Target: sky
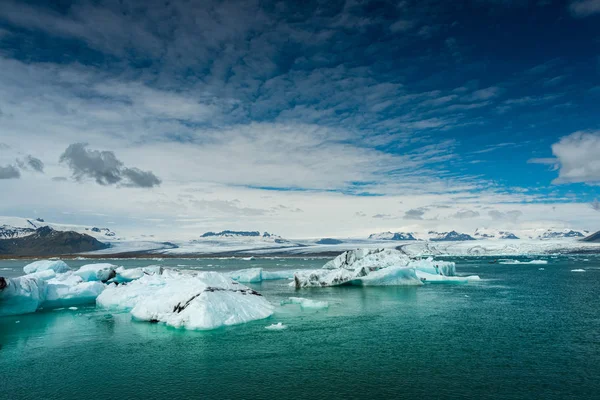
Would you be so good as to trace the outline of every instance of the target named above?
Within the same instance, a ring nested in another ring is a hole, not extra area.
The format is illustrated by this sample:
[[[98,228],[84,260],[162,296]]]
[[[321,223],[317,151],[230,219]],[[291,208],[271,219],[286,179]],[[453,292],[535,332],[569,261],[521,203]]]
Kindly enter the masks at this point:
[[[149,233],[172,237],[195,237],[209,230],[235,229],[268,231],[287,237],[358,237],[381,231],[474,230],[479,227],[503,229],[555,228],[600,229],[600,63],[600,0],[344,1],[198,1],[166,0],[22,1],[2,0],[0,10],[0,216],[42,217],[48,221],[108,227],[122,234]]]

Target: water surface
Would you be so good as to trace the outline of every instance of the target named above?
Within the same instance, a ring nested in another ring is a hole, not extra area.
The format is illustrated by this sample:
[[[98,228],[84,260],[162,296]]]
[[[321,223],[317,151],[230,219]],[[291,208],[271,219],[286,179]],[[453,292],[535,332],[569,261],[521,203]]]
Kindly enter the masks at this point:
[[[600,391],[600,316],[598,295],[600,287],[600,258],[590,257],[547,257],[548,265],[514,265],[490,264],[491,258],[445,258],[456,261],[460,274],[479,274],[484,280],[464,285],[428,285],[421,287],[347,287],[295,290],[285,281],[270,281],[250,285],[276,305],[291,295],[329,301],[327,310],[303,310],[297,305],[279,306],[273,318],[207,332],[186,331],[131,320],[128,313],[112,313],[89,306],[75,310],[43,311],[35,314],[0,318],[0,399],[53,399],[176,398],[180,399],[351,398],[547,398],[595,398]],[[108,261],[129,267],[156,264],[187,269],[222,271],[261,266],[273,270],[320,267],[326,260],[315,258],[286,259],[116,260]],[[25,261],[0,261],[0,276],[19,276]],[[268,331],[265,327],[280,321],[289,327],[282,331]],[[91,261],[68,261],[73,268]]]

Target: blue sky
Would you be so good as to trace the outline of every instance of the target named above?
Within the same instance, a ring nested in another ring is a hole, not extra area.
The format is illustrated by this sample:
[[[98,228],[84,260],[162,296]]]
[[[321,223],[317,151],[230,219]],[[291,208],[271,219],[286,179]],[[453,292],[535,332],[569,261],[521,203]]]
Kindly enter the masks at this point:
[[[155,1],[1,2],[0,7],[0,188],[7,195],[0,206],[0,215],[40,215],[73,223],[114,224],[123,229],[183,231],[192,236],[198,231],[230,228],[267,229],[288,235],[359,235],[378,229],[410,230],[462,228],[496,225],[514,229],[545,226],[596,228],[600,215],[589,203],[599,196],[600,168],[596,160],[600,145],[600,1],[528,1],[477,0],[460,2],[434,1],[213,2]]]

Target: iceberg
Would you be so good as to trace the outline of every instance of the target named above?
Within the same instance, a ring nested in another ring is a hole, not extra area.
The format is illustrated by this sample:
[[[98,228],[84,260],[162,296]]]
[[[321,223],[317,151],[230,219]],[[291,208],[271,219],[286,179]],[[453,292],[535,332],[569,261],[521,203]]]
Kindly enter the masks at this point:
[[[229,276],[234,280],[238,282],[245,283],[257,283],[261,282],[265,280],[274,280],[293,279],[295,271],[268,271],[261,268],[249,268],[228,273],[228,277]]]
[[[25,314],[35,312],[40,309],[71,306],[94,303],[97,296],[103,291],[105,286],[100,282],[87,282],[73,271],[58,274],[52,269],[42,269],[37,272],[15,278],[0,278],[0,316]]]
[[[72,273],[68,273],[58,275],[46,282],[46,291],[45,298],[40,308],[46,308],[67,307],[76,305],[93,304],[97,296],[104,290],[105,286],[100,282],[96,281],[86,282],[79,276]]]
[[[290,297],[286,300],[282,300],[280,304],[283,305],[291,304],[295,304],[300,305],[301,309],[325,309],[329,307],[329,303],[326,301],[321,301],[315,300],[299,297]]]
[[[117,266],[109,263],[98,263],[94,264],[87,264],[80,267],[75,273],[77,275],[81,277],[85,281],[97,281],[106,282],[112,278],[116,277],[116,270]]]
[[[160,275],[164,271],[162,266],[155,265],[145,267],[126,269],[124,267],[120,267],[116,268],[115,273],[115,277],[109,281],[120,283],[125,283],[133,281],[138,279],[146,275]]]
[[[198,330],[209,330],[266,318],[272,315],[274,307],[259,293],[216,272],[185,273],[166,269],[161,275],[146,275],[126,285],[109,284],[96,300],[97,305],[107,309],[129,311],[135,320],[166,324],[171,327]]]
[[[548,264],[548,260],[533,260],[529,261],[509,260],[501,260],[500,259],[499,264],[504,264],[508,265],[519,264],[539,265],[543,265]]]
[[[478,280],[479,276],[465,277],[456,276],[455,262],[434,261],[433,258],[413,260],[402,252],[394,249],[358,249],[343,253],[334,259],[326,263],[320,271],[297,272],[294,276],[293,285],[297,288],[348,285],[371,286],[417,286],[429,283],[463,283]]]
[[[270,325],[266,327],[265,328],[265,329],[272,330],[282,330],[287,329],[287,325],[285,325],[280,322],[279,323]]]
[[[25,314],[34,312],[38,309],[45,298],[46,288],[46,283],[42,278],[32,275],[15,278],[0,278],[0,316]]]
[[[30,274],[35,273],[40,271],[51,270],[57,273],[64,273],[69,271],[69,267],[64,261],[58,260],[41,260],[30,263],[24,266],[23,270],[25,274]]]

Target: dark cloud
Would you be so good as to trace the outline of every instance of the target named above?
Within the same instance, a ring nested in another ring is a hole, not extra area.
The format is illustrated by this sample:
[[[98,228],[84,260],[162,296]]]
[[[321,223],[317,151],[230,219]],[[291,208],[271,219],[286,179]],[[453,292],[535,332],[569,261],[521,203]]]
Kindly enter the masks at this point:
[[[20,178],[20,171],[15,166],[11,165],[6,165],[8,166],[0,166],[0,179],[16,179]]]
[[[393,216],[389,214],[376,214],[372,216],[372,218],[379,219],[389,219],[393,218]]]
[[[32,170],[36,172],[43,173],[44,171],[44,163],[39,159],[28,154],[24,159],[17,159],[17,164],[21,169],[26,170]]]
[[[426,211],[425,209],[412,209],[405,212],[404,219],[421,220]]]
[[[161,180],[149,171],[143,171],[137,168],[127,167],[117,159],[113,151],[106,151],[90,150],[86,148],[87,144],[83,143],[75,143],[70,145],[60,157],[60,162],[66,163],[72,171],[75,180],[80,181],[86,178],[91,178],[101,185],[109,185],[120,184],[127,187],[135,187],[148,188],[160,185]]]
[[[599,202],[596,198],[591,204],[590,202],[590,206],[593,210],[597,211],[600,211],[600,200]]]
[[[53,176],[52,181],[59,182],[63,182],[69,180],[65,177],[54,177]]]
[[[124,185],[126,186],[148,188],[160,185],[161,180],[150,171],[143,171],[137,168],[125,168],[122,172],[123,176],[130,181]]]

